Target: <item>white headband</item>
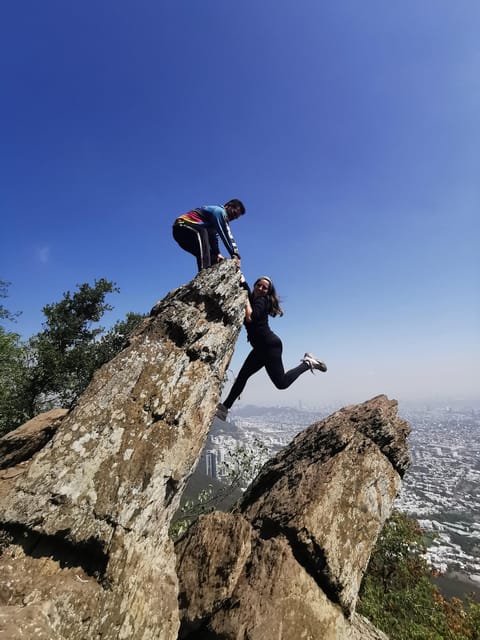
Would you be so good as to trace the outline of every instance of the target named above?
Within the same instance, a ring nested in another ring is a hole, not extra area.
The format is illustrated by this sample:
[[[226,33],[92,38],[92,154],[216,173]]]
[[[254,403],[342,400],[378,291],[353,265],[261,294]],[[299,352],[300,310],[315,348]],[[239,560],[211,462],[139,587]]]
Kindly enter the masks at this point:
[[[257,278],[256,282],[257,282],[263,279],[263,280],[267,280],[265,281],[269,282],[271,288],[273,285],[273,283],[271,278],[267,276],[261,276]]]

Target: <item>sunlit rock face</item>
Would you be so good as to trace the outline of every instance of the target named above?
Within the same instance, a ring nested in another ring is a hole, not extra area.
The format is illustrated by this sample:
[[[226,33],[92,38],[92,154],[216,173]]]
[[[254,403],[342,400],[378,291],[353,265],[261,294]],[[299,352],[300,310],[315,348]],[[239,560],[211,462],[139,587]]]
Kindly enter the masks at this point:
[[[40,640],[219,640],[299,640],[380,640],[386,637],[354,612],[358,590],[374,544],[391,508],[410,460],[407,447],[408,425],[397,416],[397,403],[381,395],[360,405],[346,407],[305,430],[274,458],[267,463],[233,512],[204,515],[174,548],[167,531],[183,489],[200,456],[243,319],[246,294],[234,262],[229,260],[199,274],[192,282],[173,291],[157,303],[121,353],[99,370],[73,410],[45,413],[0,440],[0,630],[6,640],[33,638]]]
[[[5,470],[0,478],[0,527],[4,553],[0,559],[0,574],[4,577],[0,597],[0,624],[28,637],[30,628],[38,628],[38,638],[89,639],[175,639],[179,625],[175,555],[168,534],[169,521],[177,508],[182,489],[198,459],[212,421],[221,385],[243,321],[246,294],[240,285],[240,274],[232,260],[228,260],[199,274],[192,282],[171,292],[153,307],[151,314],[133,334],[126,349],[99,370],[74,409],[65,416],[47,443],[29,460]]]
[[[382,395],[362,404],[345,408],[300,433],[291,444],[266,464],[233,513],[204,515],[177,546],[182,624],[180,638],[189,640],[207,638],[263,640],[267,638],[335,640],[385,637],[354,612],[361,580],[374,545],[400,488],[401,479],[410,462],[407,444],[409,426],[397,416],[397,403]]]
[[[24,461],[28,461],[36,452],[42,449],[53,436],[57,430],[63,419],[68,412],[66,409],[53,409],[35,417],[20,427],[8,433],[0,438],[0,469],[4,469],[15,466]]]

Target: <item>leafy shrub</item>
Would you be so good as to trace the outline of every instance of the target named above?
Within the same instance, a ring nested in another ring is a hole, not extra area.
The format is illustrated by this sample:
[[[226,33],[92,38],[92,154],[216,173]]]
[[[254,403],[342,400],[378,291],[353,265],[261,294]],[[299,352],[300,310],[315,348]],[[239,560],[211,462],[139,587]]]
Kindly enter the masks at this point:
[[[480,640],[480,606],[472,601],[465,603],[455,598],[448,600],[443,597],[432,582],[432,572],[425,559],[424,536],[417,522],[395,510],[379,537],[362,584],[357,610],[385,632],[393,640]]]

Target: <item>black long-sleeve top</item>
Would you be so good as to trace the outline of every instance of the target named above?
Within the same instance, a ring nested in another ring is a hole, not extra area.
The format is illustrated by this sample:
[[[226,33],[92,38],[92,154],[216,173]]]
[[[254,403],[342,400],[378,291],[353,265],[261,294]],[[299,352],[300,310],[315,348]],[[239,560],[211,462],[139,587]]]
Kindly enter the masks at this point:
[[[268,319],[270,308],[270,302],[267,296],[261,296],[254,298],[252,294],[249,291],[249,297],[252,308],[252,316],[250,322],[245,321],[244,323],[247,332],[248,340],[252,345],[254,347],[258,347],[267,342],[270,337],[275,335],[269,326]]]

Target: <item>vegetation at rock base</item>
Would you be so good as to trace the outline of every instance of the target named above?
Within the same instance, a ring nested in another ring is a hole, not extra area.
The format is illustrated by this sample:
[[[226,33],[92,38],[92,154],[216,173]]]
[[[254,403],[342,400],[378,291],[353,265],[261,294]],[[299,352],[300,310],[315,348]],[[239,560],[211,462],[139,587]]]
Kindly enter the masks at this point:
[[[192,476],[193,483],[185,489],[181,502],[180,507],[172,520],[170,535],[173,540],[178,540],[201,515],[216,510],[228,510],[241,496],[243,491],[252,481],[258,473],[263,463],[267,458],[267,448],[261,440],[255,437],[251,447],[238,445],[231,451],[227,452],[224,460],[219,466],[220,481],[212,479],[206,486],[199,487],[199,477]]]
[[[373,624],[384,631],[391,640],[480,640],[480,605],[472,600],[465,602],[457,598],[445,599],[432,582],[432,571],[425,559],[424,534],[416,521],[394,510],[378,539],[362,584],[357,611],[371,620]],[[240,492],[256,475],[265,459],[265,446],[259,441],[253,451],[241,446],[229,453],[225,461],[225,476],[222,484],[212,482],[204,487],[193,496],[183,500],[181,509],[177,512],[170,533],[174,540],[179,539],[199,516],[210,511],[228,509]],[[227,496],[227,505],[221,503]]]
[[[423,533],[417,522],[394,510],[379,537],[362,584],[357,611],[369,619],[389,636],[391,640],[480,640],[480,606],[471,600],[465,603],[458,599],[444,599],[431,580],[432,572],[424,557]]]
[[[19,313],[10,311],[1,303],[8,295],[9,283],[0,280],[0,434],[15,428],[38,413],[55,405],[71,406],[88,385],[94,372],[124,347],[128,336],[145,316],[131,313],[107,331],[98,324],[105,313],[113,308],[106,301],[106,295],[120,291],[115,284],[102,278],[91,285],[84,283],[72,294],[67,291],[60,302],[46,305],[43,310],[46,319],[42,331],[24,342],[18,333],[7,328],[6,323],[14,323]],[[395,511],[380,534],[362,585],[357,610],[386,632],[392,640],[480,640],[480,603],[444,598],[432,582],[432,574],[424,556],[424,536],[417,522]],[[180,536],[198,516],[219,507],[228,508],[257,473],[265,455],[264,446],[258,441],[252,450],[240,446],[228,456],[223,465],[223,484],[209,484],[192,498],[186,498],[172,530],[173,538]],[[0,548],[9,541],[0,536]]]
[[[26,378],[27,349],[21,342],[19,333],[9,331],[0,324],[0,435],[9,428],[11,423],[15,427],[22,423],[25,416],[23,409],[21,397],[21,391],[24,387]],[[14,322],[20,313],[11,313],[0,301],[0,323]],[[0,299],[8,298],[8,290],[10,283],[0,280]]]
[[[73,294],[67,291],[60,302],[49,304],[42,309],[46,319],[42,331],[23,342],[18,334],[0,326],[0,435],[15,428],[37,414],[55,406],[70,407],[87,386],[96,370],[115,355],[125,346],[128,335],[145,316],[129,312],[124,320],[118,321],[108,332],[98,324],[105,312],[114,309],[106,300],[107,294],[120,292],[116,284],[101,277],[91,285],[85,283],[77,285],[78,289]],[[14,322],[19,313],[11,313],[0,303],[0,322]],[[0,298],[7,298],[9,283],[0,280]]]

